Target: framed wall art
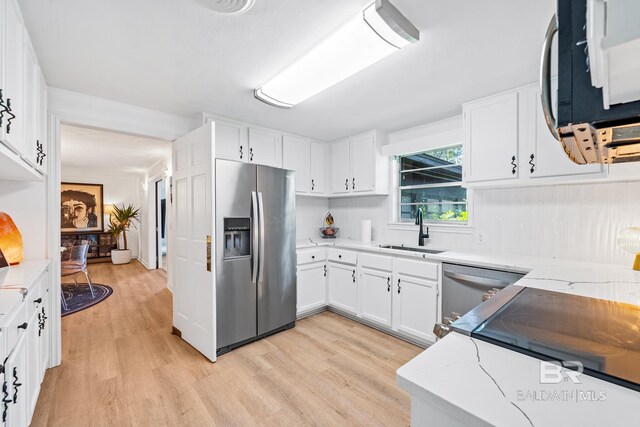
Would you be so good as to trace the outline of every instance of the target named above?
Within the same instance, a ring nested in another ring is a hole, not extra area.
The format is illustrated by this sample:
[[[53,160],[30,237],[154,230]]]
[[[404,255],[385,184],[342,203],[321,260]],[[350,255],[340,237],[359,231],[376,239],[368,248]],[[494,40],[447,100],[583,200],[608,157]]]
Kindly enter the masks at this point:
[[[67,183],[61,183],[61,232],[66,233],[72,232],[75,233],[79,232],[100,231],[104,231],[103,200],[103,184]]]

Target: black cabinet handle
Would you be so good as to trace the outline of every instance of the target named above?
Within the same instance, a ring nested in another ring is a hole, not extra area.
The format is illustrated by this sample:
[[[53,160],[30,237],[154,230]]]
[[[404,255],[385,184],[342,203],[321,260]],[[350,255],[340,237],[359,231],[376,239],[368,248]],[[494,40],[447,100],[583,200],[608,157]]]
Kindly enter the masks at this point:
[[[352,279],[353,283],[356,283],[356,272],[357,271],[353,270],[352,275]]]
[[[14,389],[13,402],[15,405],[17,402],[18,390],[21,385],[23,384],[18,382],[19,379],[17,373],[17,367],[13,367],[13,379],[14,377],[13,385]]]
[[[311,190],[313,191],[315,188],[314,179],[312,179],[311,182]]]
[[[4,101],[2,89],[0,89],[0,129],[2,126],[2,119],[6,110],[6,107]]]
[[[389,293],[391,289],[390,284],[390,277],[388,277],[387,280],[387,290]]]
[[[9,134],[10,133],[11,125],[11,121],[16,118],[15,114],[13,114],[11,106],[11,99],[7,97],[7,101],[5,106],[3,112],[5,112],[10,116],[7,121],[6,129],[6,133]]]
[[[340,255],[339,253],[338,258],[341,259],[342,257],[341,253]]]
[[[353,178],[352,181],[352,189],[355,189],[355,178]]]
[[[239,150],[240,159],[243,159],[243,147],[244,146],[240,145]]]
[[[397,283],[398,288],[397,293],[400,294],[401,292],[401,281],[402,280],[398,279],[398,285]]]
[[[315,256],[313,255],[311,256],[312,260],[315,259]]]
[[[530,171],[530,173],[534,173],[535,169],[535,167],[534,158],[535,158],[534,154],[531,154],[530,157],[530,161],[528,162],[531,166]]]
[[[516,169],[517,167],[515,162],[516,158],[516,156],[512,156],[511,162],[512,168],[512,174],[514,174],[516,173]]]
[[[18,329],[22,329],[26,330],[28,326],[28,323],[26,322],[22,323],[24,324],[18,325]]]
[[[42,143],[38,140],[36,142],[37,155],[36,162],[41,166],[43,165],[44,157],[45,159],[46,155],[44,152],[44,148]]]
[[[348,184],[348,177],[345,181],[345,189],[347,190],[349,189]]]
[[[327,267],[328,266],[324,265],[324,277],[328,276],[327,275]]]
[[[9,404],[13,401],[7,397],[9,397],[8,387],[6,381],[3,382],[2,391],[3,395],[2,402],[3,406],[2,421],[6,422],[7,418],[8,408]]]
[[[249,151],[250,157],[250,161],[253,161],[253,158],[254,156],[252,147],[251,146]]]
[[[33,302],[37,304],[40,304],[42,302],[42,298],[39,298],[33,301]]]

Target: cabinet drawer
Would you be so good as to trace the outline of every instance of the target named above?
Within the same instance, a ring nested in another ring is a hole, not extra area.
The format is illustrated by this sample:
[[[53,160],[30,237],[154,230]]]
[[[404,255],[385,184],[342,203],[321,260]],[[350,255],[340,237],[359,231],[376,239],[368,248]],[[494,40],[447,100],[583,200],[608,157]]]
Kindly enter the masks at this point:
[[[393,257],[366,253],[360,253],[360,262],[362,267],[379,270],[388,271],[393,271]]]
[[[340,249],[332,248],[328,250],[328,260],[342,263],[351,264],[355,265],[357,261],[357,253],[352,251],[348,251]]]
[[[312,249],[301,250],[297,251],[297,265],[302,265],[310,263],[324,261],[325,259],[325,249],[321,248],[317,249],[316,248]]]
[[[395,258],[396,267],[396,271],[400,274],[412,276],[425,279],[433,280],[437,281],[439,277],[439,265],[440,264],[426,261],[418,261],[399,258]]]

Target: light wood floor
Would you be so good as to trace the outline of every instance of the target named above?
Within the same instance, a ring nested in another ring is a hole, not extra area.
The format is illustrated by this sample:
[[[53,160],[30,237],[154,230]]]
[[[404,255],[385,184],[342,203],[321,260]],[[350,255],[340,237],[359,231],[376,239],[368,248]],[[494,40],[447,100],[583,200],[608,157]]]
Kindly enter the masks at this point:
[[[33,421],[33,426],[87,426],[91,425],[136,426],[283,425],[409,425],[410,397],[396,385],[395,370],[419,353],[419,348],[332,313],[327,312],[299,321],[293,329],[243,347],[220,357],[213,365],[179,338],[169,333],[171,326],[171,294],[165,287],[166,273],[162,270],[149,271],[135,262],[129,265],[96,264],[89,267],[94,281],[112,286],[115,293],[104,303],[62,319],[63,365],[47,371]]]

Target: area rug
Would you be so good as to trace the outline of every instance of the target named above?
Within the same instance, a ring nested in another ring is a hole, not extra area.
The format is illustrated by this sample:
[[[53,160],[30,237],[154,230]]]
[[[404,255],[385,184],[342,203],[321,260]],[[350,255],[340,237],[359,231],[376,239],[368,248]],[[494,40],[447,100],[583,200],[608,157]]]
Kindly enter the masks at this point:
[[[84,283],[80,283],[77,285],[73,283],[62,283],[62,293],[67,304],[68,310],[61,309],[61,314],[63,317],[83,310],[93,306],[105,300],[113,293],[113,289],[109,286],[101,284],[93,283],[95,298],[92,298],[89,285]]]

